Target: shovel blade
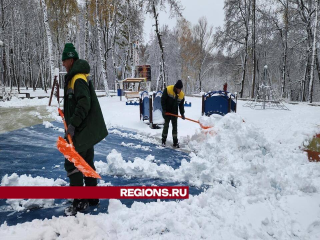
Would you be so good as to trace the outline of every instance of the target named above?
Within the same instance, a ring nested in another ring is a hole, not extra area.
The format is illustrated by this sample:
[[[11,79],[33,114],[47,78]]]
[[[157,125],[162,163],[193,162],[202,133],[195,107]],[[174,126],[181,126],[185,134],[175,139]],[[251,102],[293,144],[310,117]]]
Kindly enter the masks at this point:
[[[320,152],[313,151],[311,150],[306,150],[306,149],[303,151],[307,152],[308,156],[309,162],[320,162]]]
[[[64,157],[74,164],[77,169],[83,173],[85,177],[100,178],[101,180],[101,176],[93,169],[90,166],[79,154],[72,145],[68,144],[66,140],[59,136],[58,140],[57,141],[57,147],[60,152],[64,155]]]
[[[211,126],[205,126],[200,123],[199,124],[202,129],[208,129],[213,127]]]
[[[310,162],[320,162],[320,134],[316,134],[310,142],[308,146],[305,147],[304,151],[308,153],[308,157]]]

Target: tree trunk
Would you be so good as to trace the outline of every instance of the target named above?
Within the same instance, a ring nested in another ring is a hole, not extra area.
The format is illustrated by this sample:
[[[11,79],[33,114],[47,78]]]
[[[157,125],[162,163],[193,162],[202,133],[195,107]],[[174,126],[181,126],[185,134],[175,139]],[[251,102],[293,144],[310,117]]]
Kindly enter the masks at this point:
[[[241,85],[240,98],[244,97],[243,96],[244,89],[244,85],[246,74],[247,61],[248,55],[248,33],[245,40],[245,53],[243,65],[242,78]]]
[[[306,85],[307,80],[310,72],[309,68],[310,64],[309,62],[310,60],[309,56],[307,56],[307,60],[305,66],[305,71],[304,78],[301,83],[301,99],[299,100],[304,101],[306,101],[305,95]]]
[[[286,0],[285,13],[285,20],[284,18],[285,24],[283,40],[283,56],[282,61],[283,61],[282,71],[282,75],[281,92],[281,96],[284,97],[285,88],[286,84],[287,67],[288,43],[288,33],[289,15],[288,17],[289,11],[288,0]]]
[[[96,22],[98,33],[98,46],[99,50],[100,62],[102,72],[102,76],[106,94],[108,96],[110,95],[109,91],[108,82],[106,75],[105,63],[103,62],[105,61],[103,57],[102,51],[101,36],[101,29],[99,17],[98,6],[98,0],[96,0]]]
[[[114,27],[113,30],[113,36],[111,42],[111,56],[113,64],[114,73],[116,81],[117,80],[121,80],[122,79],[118,79],[118,73],[119,69],[117,69],[117,66],[115,56],[116,55],[115,50],[116,41],[117,31],[117,21],[116,10],[115,12],[114,10],[112,19]]]
[[[245,0],[245,5],[244,7],[245,11],[243,16],[244,18],[246,31],[245,40],[245,55],[243,64],[243,68],[241,86],[241,90],[240,95],[241,99],[243,97],[244,89],[244,85],[246,76],[246,72],[248,55],[248,48],[249,30],[250,10],[251,5],[250,1],[246,2]]]
[[[256,49],[255,42],[256,44],[255,33],[255,27],[256,29],[255,22],[255,18],[256,4],[256,0],[253,0],[253,7],[252,12],[253,16],[252,17],[252,59],[253,63],[252,74],[252,82],[251,97],[253,100],[255,91],[256,71]]]
[[[88,60],[88,56],[89,42],[89,24],[88,13],[89,9],[88,0],[86,0],[85,3],[85,41],[84,39],[85,44],[84,55],[84,59]]]
[[[316,48],[316,55],[315,62],[318,74],[318,79],[320,83],[320,64],[318,56],[318,48]]]
[[[46,0],[41,0],[43,13],[45,29],[46,29],[46,33],[48,45],[48,55],[49,53],[51,75],[50,79],[51,85],[53,84],[54,72],[54,65],[53,48],[52,39],[51,35],[51,31],[49,25],[47,11],[47,7],[45,1]]]
[[[316,0],[316,14],[315,19],[314,34],[313,45],[312,54],[311,69],[310,74],[309,91],[309,97],[308,99],[311,104],[312,102],[313,88],[314,70],[315,63],[316,51],[316,45],[317,31],[317,27],[318,21],[317,23],[318,17],[318,0]]]
[[[1,47],[2,53],[1,52],[2,56],[2,76],[1,76],[4,86],[8,85],[7,84],[7,80],[6,82],[7,77],[8,67],[7,66],[6,57],[6,52],[5,50],[6,48],[4,39],[0,39],[1,40],[3,41],[3,47]],[[5,9],[4,2],[5,1],[1,0],[1,31],[0,36],[4,36],[3,35],[5,31],[5,23],[4,25],[5,17]]]
[[[166,86],[166,76],[165,65],[164,50],[162,42],[161,35],[159,30],[158,15],[156,11],[155,4],[153,1],[153,6],[152,6],[155,22],[156,32],[159,45],[161,52],[161,62],[160,75],[158,78],[156,87],[156,91],[160,90],[159,89],[159,81],[163,80],[162,81],[162,88],[163,90]],[[160,83],[161,85],[161,82]]]

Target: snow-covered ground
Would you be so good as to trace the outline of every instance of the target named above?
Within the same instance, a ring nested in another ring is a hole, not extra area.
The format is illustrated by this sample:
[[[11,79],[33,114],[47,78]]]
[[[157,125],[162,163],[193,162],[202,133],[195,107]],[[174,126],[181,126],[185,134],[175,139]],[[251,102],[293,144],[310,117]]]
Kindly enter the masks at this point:
[[[246,102],[238,101],[238,113],[224,116],[201,117],[201,98],[186,97],[192,104],[192,108],[186,108],[186,117],[198,120],[203,124],[214,127],[203,131],[198,123],[178,119],[178,131],[180,143],[190,152],[190,162],[181,159],[181,166],[176,170],[165,164],[156,164],[157,161],[150,156],[129,163],[122,157],[121,152],[112,151],[105,160],[97,162],[97,171],[103,174],[125,174],[129,176],[145,176],[188,182],[192,185],[198,186],[205,184],[210,186],[206,191],[196,196],[192,196],[187,200],[172,202],[134,203],[130,209],[117,200],[110,200],[108,213],[92,216],[79,213],[76,217],[62,217],[43,220],[36,220],[14,226],[1,225],[0,230],[1,239],[320,239],[320,163],[309,163],[306,154],[301,149],[315,133],[319,133],[320,108],[301,103],[296,105],[287,105],[290,111],[272,110],[255,110],[243,107]],[[99,99],[108,128],[112,127],[133,130],[143,136],[146,141],[160,143],[162,129],[152,129],[139,119],[139,106],[125,106],[125,101],[120,102],[118,97]],[[9,102],[0,102],[0,108],[47,105],[48,99],[20,100],[15,98]],[[10,176],[18,185],[22,180],[24,185],[36,185],[38,181],[22,176]],[[60,121],[55,107],[46,107],[46,115]],[[63,184],[60,179],[45,180],[49,184]],[[169,128],[168,144],[172,144],[171,127]],[[2,185],[6,185],[10,179],[7,175],[2,181]],[[139,167],[139,172],[134,171]]]

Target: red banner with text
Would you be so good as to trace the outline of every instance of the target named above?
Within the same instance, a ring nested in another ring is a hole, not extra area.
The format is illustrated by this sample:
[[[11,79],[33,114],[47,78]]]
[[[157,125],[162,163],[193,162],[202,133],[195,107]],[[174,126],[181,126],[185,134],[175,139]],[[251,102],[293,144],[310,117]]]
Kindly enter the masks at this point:
[[[47,186],[4,186],[0,188],[0,199],[67,199],[71,198],[78,199],[189,199],[189,186],[168,186],[164,187],[152,186],[149,187],[145,186],[107,186],[85,187],[56,186],[51,187]]]

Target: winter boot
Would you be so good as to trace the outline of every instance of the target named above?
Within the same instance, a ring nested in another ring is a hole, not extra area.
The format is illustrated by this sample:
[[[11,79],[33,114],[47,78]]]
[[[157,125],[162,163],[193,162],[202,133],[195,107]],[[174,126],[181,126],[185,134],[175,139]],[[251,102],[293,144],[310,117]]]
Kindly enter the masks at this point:
[[[97,206],[99,203],[100,202],[99,199],[88,199],[89,205],[90,206]]]
[[[71,205],[67,207],[64,212],[66,216],[75,216],[77,213],[76,207],[75,207],[72,205]]]
[[[165,147],[166,145],[166,140],[162,139],[162,147]]]
[[[89,203],[87,199],[74,199],[73,204],[68,207],[65,210],[65,215],[70,216],[74,216],[78,213],[76,212],[81,212],[85,210],[86,210],[89,205]]]
[[[178,148],[180,148],[178,141],[177,143],[176,141],[173,145],[173,147]]]

